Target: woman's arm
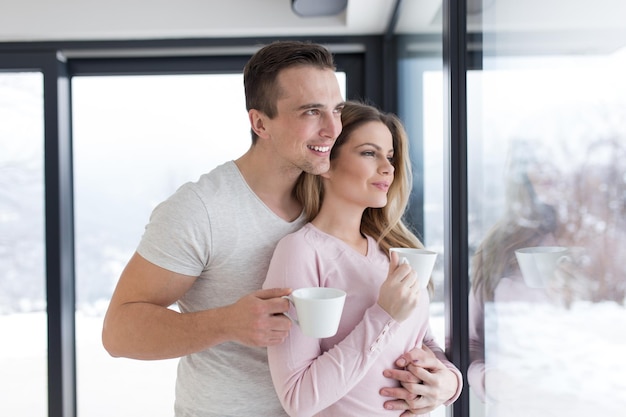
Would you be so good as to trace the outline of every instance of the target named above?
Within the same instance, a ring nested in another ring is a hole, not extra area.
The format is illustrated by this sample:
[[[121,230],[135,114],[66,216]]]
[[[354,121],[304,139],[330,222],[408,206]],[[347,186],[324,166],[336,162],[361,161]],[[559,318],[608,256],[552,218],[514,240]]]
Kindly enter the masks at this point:
[[[293,326],[290,335],[283,344],[268,347],[268,357],[273,382],[280,401],[289,415],[302,417],[311,416],[333,404],[344,396],[360,381],[390,342],[394,331],[398,324],[390,318],[376,303],[367,310],[361,322],[345,339],[326,352],[322,352],[319,341],[303,335],[297,327]]]

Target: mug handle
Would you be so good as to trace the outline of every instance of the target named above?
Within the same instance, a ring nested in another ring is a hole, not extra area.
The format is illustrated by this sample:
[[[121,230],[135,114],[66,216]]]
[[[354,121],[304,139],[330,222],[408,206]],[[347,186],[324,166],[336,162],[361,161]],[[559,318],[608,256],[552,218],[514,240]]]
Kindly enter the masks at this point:
[[[557,263],[559,266],[567,262],[572,262],[572,258],[568,255],[562,255],[562,256],[558,258]]]
[[[283,314],[287,317],[294,323],[299,326],[299,321],[295,318],[291,317],[287,312],[285,312],[281,314]],[[282,296],[281,298],[287,299],[290,303],[295,309],[295,305],[292,297],[290,295],[288,296]]]

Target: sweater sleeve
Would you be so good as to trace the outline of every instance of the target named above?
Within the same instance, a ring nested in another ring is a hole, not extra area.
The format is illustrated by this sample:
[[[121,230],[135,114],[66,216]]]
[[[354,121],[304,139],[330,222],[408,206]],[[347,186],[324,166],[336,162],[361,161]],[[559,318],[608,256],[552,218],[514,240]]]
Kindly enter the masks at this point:
[[[289,415],[302,417],[311,416],[331,405],[346,395],[364,376],[390,342],[399,325],[375,302],[365,313],[358,325],[342,340],[326,351],[321,348],[320,341],[303,335],[299,328],[294,325],[287,340],[280,345],[268,347],[269,364],[272,378],[278,396],[284,408]],[[295,288],[320,285],[313,248],[300,241],[288,237],[280,242],[276,249],[270,265],[264,288],[277,287]]]

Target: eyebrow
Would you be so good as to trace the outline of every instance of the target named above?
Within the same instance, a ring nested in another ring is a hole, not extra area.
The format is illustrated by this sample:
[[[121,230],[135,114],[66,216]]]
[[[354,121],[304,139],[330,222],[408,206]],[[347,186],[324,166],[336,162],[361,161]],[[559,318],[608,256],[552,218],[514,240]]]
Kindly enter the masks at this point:
[[[366,142],[359,145],[356,147],[359,148],[365,146],[371,146],[375,148],[375,149],[379,151],[383,151],[382,147],[381,147],[378,145],[370,142]],[[392,148],[387,152],[394,152],[395,154],[395,150],[396,149]]]
[[[326,108],[327,106],[320,103],[307,103],[309,104],[305,104],[298,107],[298,110],[317,109],[322,108]],[[345,107],[346,104],[344,100],[343,102],[338,103],[334,108],[334,109],[341,108]]]

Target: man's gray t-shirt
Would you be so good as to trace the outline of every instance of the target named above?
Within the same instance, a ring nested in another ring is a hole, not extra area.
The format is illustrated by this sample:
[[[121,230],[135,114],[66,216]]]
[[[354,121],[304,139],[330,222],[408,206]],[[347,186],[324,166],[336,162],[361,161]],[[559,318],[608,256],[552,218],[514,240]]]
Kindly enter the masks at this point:
[[[242,297],[261,288],[276,244],[283,236],[300,228],[304,223],[303,216],[290,223],[277,216],[249,188],[234,162],[230,161],[201,176],[197,182],[184,184],[169,198],[154,209],[137,251],[140,255],[152,263],[174,272],[198,277],[193,286],[178,302],[181,313],[192,312],[232,304]],[[228,342],[181,358],[178,367],[175,410],[177,417],[286,416],[275,393],[270,375],[265,348],[248,347],[234,342]]]

